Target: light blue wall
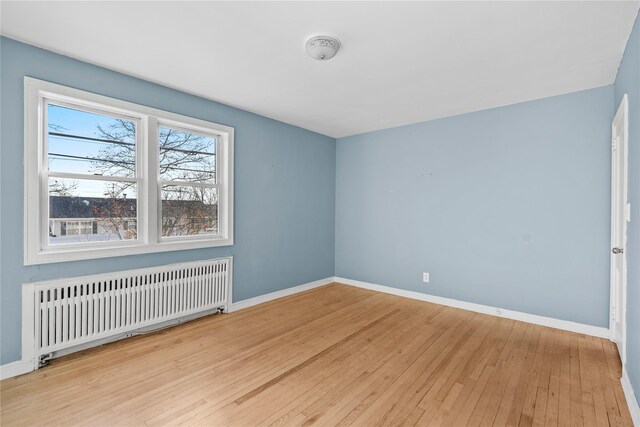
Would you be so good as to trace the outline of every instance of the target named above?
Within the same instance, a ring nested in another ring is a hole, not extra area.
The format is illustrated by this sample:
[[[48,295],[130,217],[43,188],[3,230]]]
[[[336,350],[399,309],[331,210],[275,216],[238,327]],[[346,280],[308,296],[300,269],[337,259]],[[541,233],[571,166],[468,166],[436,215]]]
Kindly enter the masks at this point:
[[[336,244],[336,275],[342,277],[608,328],[609,275],[610,159],[610,126],[613,108],[613,85],[586,91],[339,139],[337,143]],[[422,271],[431,272],[431,284],[422,284]]]
[[[629,107],[629,151],[628,155],[629,175],[628,197],[632,208],[631,221],[628,225],[627,236],[628,283],[627,320],[627,361],[626,366],[636,397],[640,400],[640,17],[636,17],[634,28],[627,45],[615,82],[615,96],[614,105],[616,110],[625,93],[628,97]]]
[[[2,37],[0,41],[1,81],[1,196],[0,321],[2,325],[0,364],[16,361],[20,356],[20,295],[21,283],[30,281],[143,267],[230,255],[234,255],[234,301],[240,300],[331,276],[334,272],[335,164],[335,140],[306,130],[72,59]],[[184,251],[27,267],[23,266],[23,92],[23,76],[29,76],[121,99],[235,127],[235,243],[233,247]]]

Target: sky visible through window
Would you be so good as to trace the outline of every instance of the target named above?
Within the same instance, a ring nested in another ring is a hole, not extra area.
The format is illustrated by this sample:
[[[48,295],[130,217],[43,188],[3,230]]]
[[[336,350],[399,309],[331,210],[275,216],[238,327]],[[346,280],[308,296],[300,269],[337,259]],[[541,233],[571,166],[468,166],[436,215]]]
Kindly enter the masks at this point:
[[[48,138],[49,166],[49,171],[97,175],[109,175],[100,166],[111,161],[120,161],[125,162],[129,159],[111,159],[105,156],[105,149],[112,143],[82,139],[82,137],[98,139],[107,139],[100,133],[99,129],[109,130],[119,125],[115,118],[59,106],[52,104],[48,104],[48,116],[49,134]],[[66,189],[68,195],[88,197],[99,197],[103,198],[108,196],[108,182],[88,180],[75,180],[76,188],[68,188],[69,183],[73,180],[57,179]],[[122,142],[135,144],[135,138],[122,133]],[[90,159],[100,159],[98,162]],[[133,122],[128,121],[132,126]],[[132,173],[130,177],[135,177]]]
[[[52,104],[48,104],[48,159],[49,171],[56,172],[77,173],[92,176],[103,176],[135,178],[135,136],[138,130],[134,121],[69,108]],[[160,178],[164,181],[177,181],[200,183],[215,183],[215,138],[161,126],[159,130],[160,158]],[[115,193],[109,190],[113,183],[96,180],[50,178],[50,184],[55,180],[58,185],[57,195],[66,195],[88,197],[109,197]],[[135,186],[129,185],[127,189],[129,197],[134,197]]]

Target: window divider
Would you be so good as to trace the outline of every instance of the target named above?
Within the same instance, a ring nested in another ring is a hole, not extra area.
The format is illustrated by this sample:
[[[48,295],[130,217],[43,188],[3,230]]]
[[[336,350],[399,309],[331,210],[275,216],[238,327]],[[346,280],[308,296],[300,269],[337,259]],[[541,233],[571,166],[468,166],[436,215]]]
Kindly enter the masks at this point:
[[[138,183],[141,180],[138,178],[121,177],[106,175],[83,174],[79,173],[57,172],[52,172],[48,172],[48,177],[59,178],[79,179],[86,180],[106,181]]]
[[[188,187],[192,186],[195,187],[218,188],[219,184],[215,183],[197,182],[182,181],[174,180],[163,180],[159,181],[159,186],[183,186]]]
[[[148,117],[146,125],[147,129],[146,136],[148,140],[146,144],[146,153],[147,157],[145,175],[146,186],[143,211],[144,210],[148,219],[144,229],[147,243],[159,243],[161,235],[160,227],[161,221],[161,208],[160,204],[161,196],[161,191],[159,166],[158,121],[155,117]]]

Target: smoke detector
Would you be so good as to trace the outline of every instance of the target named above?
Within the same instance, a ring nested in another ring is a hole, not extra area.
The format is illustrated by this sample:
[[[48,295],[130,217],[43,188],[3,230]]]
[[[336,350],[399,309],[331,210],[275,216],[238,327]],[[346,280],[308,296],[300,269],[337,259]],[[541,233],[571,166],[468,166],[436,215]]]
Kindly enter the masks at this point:
[[[334,36],[324,35],[315,35],[308,38],[305,44],[305,48],[308,54],[314,59],[322,61],[331,59],[335,56],[340,48],[341,44],[340,40]]]

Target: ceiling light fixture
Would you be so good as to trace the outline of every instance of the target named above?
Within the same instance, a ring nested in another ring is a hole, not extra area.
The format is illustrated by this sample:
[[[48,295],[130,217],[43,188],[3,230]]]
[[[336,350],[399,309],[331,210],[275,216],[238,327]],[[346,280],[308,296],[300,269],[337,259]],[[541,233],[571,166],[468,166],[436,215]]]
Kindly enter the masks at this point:
[[[340,48],[341,44],[340,40],[335,37],[327,35],[317,35],[309,37],[305,44],[305,48],[308,54],[313,58],[321,61],[328,60],[334,57]]]

